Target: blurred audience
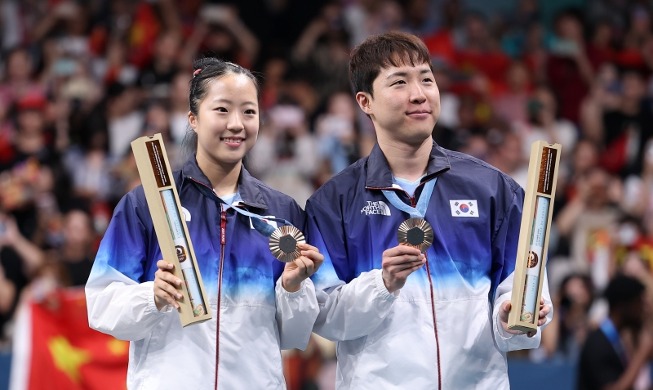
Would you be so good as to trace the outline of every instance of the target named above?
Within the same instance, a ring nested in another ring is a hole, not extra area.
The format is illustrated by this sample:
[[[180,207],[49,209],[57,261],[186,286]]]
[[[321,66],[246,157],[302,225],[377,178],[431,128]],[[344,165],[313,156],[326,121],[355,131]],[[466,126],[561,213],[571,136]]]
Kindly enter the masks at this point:
[[[636,0],[594,0],[569,9],[564,1],[548,5],[532,0],[511,0],[509,8],[477,1],[433,0],[204,1],[11,1],[0,2],[0,304],[0,344],[10,346],[11,322],[20,295],[32,288],[41,294],[55,287],[82,284],[94,255],[96,240],[101,237],[117,199],[140,182],[129,145],[135,137],[161,132],[174,165],[187,132],[187,92],[191,78],[190,61],[197,56],[217,56],[253,69],[261,77],[262,125],[258,143],[245,161],[254,174],[304,203],[316,187],[370,150],[375,141],[370,121],[351,99],[347,79],[349,51],[368,35],[398,28],[421,35],[429,48],[441,97],[441,117],[433,138],[444,147],[467,152],[493,165],[525,184],[531,142],[538,139],[562,144],[561,164],[551,231],[548,267],[552,292],[557,290],[555,322],[544,333],[542,347],[531,359],[563,359],[575,364],[586,336],[609,315],[603,292],[618,273],[637,274],[649,289],[653,273],[653,141],[649,127],[653,120],[653,29],[650,4]],[[305,367],[310,375],[292,374],[291,390],[331,385],[313,371],[329,372],[334,357],[319,339],[321,353],[287,354],[296,367]]]

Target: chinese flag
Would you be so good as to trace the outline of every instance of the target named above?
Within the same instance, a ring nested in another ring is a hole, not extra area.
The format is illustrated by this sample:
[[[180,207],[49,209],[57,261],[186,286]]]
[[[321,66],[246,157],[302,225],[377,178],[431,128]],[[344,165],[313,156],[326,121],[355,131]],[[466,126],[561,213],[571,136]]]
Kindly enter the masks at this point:
[[[88,325],[86,303],[83,289],[62,289],[53,293],[41,301],[28,300],[22,304],[16,321],[10,386],[12,390],[64,389],[69,390],[126,389],[126,378],[129,344],[91,329]]]

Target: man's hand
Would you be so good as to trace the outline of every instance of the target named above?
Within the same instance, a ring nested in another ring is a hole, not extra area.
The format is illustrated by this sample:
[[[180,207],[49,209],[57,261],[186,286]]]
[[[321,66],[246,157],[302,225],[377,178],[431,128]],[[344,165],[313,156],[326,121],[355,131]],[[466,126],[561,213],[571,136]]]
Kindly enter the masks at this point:
[[[525,332],[518,330],[508,328],[508,320],[509,314],[511,310],[511,301],[507,301],[500,305],[499,319],[503,330],[507,333],[520,335],[525,333]],[[545,304],[543,299],[541,299],[540,304],[540,308],[538,322],[537,326],[543,326],[546,322],[546,317],[551,310],[550,306]],[[528,337],[533,337],[537,332],[527,332]]]
[[[382,275],[384,283],[388,291],[392,293],[403,287],[409,275],[424,265],[426,261],[426,257],[416,248],[406,245],[401,244],[395,247],[385,250],[382,257]]]
[[[320,253],[316,247],[304,243],[297,246],[300,250],[301,256],[291,262],[286,263],[282,276],[282,286],[286,291],[295,292],[299,290],[302,281],[314,274],[318,269],[324,260],[324,256]]]

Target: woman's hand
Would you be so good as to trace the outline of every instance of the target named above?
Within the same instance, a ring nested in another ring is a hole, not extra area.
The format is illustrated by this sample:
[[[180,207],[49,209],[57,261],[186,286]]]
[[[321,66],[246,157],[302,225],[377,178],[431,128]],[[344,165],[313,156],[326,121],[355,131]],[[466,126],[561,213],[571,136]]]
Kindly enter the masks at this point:
[[[177,301],[180,301],[183,297],[180,291],[182,281],[173,274],[174,265],[164,260],[160,260],[156,263],[158,269],[155,274],[154,285],[154,296],[156,307],[160,312],[166,305],[170,305],[179,310],[179,305]]]
[[[302,281],[314,274],[318,269],[324,260],[324,256],[319,252],[317,248],[305,243],[303,244],[298,244],[301,256],[291,262],[286,263],[282,276],[282,285],[285,290],[291,292],[295,292],[299,290]]]

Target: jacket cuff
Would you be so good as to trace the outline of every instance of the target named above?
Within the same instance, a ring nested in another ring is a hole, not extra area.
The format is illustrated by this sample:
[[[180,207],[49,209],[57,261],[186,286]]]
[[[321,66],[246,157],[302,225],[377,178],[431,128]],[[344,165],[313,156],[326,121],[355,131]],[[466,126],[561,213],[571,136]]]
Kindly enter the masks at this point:
[[[385,300],[394,300],[399,295],[400,289],[392,293],[388,291],[383,280],[382,274],[382,270],[376,269],[369,272],[373,274],[374,282],[376,289],[379,293],[379,298]]]
[[[144,286],[148,286],[149,293],[147,297],[147,302],[145,312],[145,314],[156,313],[168,313],[173,311],[173,305],[167,304],[160,310],[157,309],[155,301],[155,297],[153,288],[154,288],[154,281],[148,281],[141,284]]]
[[[285,289],[282,284],[282,277],[277,278],[277,286],[276,290],[286,297],[293,299],[297,299],[304,296],[307,288],[314,288],[313,284],[310,278],[304,279],[300,284],[300,288],[294,292],[290,292]]]
[[[509,340],[518,335],[519,334],[515,334],[507,332],[503,327],[499,318],[499,309],[502,305],[497,305],[498,309],[496,311],[495,309],[494,318],[494,323],[496,331],[495,333],[503,340]]]

